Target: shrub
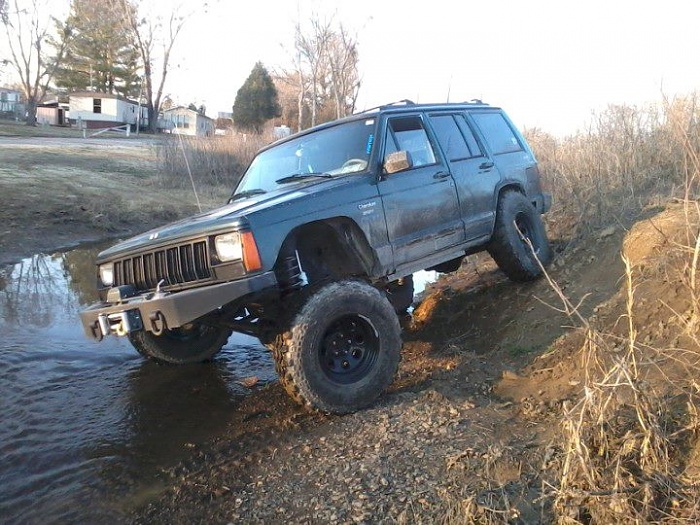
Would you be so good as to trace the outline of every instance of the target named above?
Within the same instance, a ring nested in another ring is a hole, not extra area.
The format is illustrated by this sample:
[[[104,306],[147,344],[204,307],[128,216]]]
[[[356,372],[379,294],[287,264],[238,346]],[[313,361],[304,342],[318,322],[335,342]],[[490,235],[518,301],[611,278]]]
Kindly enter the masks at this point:
[[[221,191],[230,193],[238,182],[258,149],[270,142],[266,135],[245,135],[235,134],[231,135],[200,138],[175,135],[163,135],[155,147],[159,166],[159,182],[167,186],[184,188],[195,185],[198,189],[203,186],[209,190],[217,188]]]

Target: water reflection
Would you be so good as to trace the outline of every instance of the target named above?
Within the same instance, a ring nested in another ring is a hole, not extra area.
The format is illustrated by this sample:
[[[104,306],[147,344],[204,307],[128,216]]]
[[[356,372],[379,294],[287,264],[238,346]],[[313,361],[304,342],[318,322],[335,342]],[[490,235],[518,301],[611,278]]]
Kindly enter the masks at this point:
[[[0,501],[0,522],[42,522],[48,519],[64,522],[114,521],[115,513],[145,487],[156,487],[164,469],[192,453],[191,447],[221,434],[246,391],[238,382],[254,374],[264,383],[276,379],[270,355],[252,338],[233,336],[214,364],[182,367],[162,366],[143,360],[123,338],[110,337],[98,344],[84,337],[78,315],[81,308],[96,300],[94,262],[99,247],[48,256],[34,256],[0,272],[0,412],[4,421],[0,428],[0,477],[3,495]]]
[[[53,316],[57,310],[63,311],[66,305],[74,305],[71,300],[72,292],[65,286],[66,278],[62,255],[49,256],[38,255],[25,259],[18,264],[5,270],[1,283],[3,288],[0,292],[0,321],[5,325],[45,327],[51,324]]]

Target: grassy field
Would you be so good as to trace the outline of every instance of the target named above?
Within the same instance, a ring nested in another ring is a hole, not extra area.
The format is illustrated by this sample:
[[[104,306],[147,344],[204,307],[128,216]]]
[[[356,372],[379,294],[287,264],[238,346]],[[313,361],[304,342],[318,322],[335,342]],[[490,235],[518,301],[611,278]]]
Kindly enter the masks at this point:
[[[188,177],[183,180],[163,173],[158,153],[160,146],[151,140],[108,140],[102,139],[74,140],[70,137],[31,137],[0,138],[0,186],[2,190],[0,197],[0,262],[13,261],[38,251],[50,250],[88,240],[132,234],[198,212],[197,200]],[[201,181],[196,181],[197,195],[204,211],[224,203],[233,187],[225,184],[214,185]]]
[[[79,138],[83,136],[83,132],[75,127],[63,127],[43,125],[33,126],[28,126],[22,122],[0,119],[0,137],[50,137]],[[110,132],[99,135],[102,137],[115,137],[124,138],[125,134],[122,132]],[[88,136],[98,130],[87,130]]]

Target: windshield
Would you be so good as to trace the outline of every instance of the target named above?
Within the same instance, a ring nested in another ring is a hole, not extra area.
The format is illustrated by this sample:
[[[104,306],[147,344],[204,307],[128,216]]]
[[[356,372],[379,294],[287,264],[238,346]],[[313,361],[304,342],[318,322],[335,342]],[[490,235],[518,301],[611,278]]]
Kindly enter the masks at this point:
[[[306,135],[278,145],[257,155],[244,175],[233,195],[247,195],[270,191],[289,183],[317,180],[322,176],[328,177],[364,171],[367,167],[375,135],[375,118],[370,118],[341,124]]]

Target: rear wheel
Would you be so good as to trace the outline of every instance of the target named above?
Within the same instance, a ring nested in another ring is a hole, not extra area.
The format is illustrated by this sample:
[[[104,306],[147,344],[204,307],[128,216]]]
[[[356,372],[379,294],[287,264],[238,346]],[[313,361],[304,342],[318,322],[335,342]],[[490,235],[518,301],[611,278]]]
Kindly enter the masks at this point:
[[[129,340],[138,352],[144,356],[158,361],[173,364],[186,364],[207,361],[220,351],[226,343],[232,332],[230,329],[198,323],[190,323],[181,327],[172,329],[165,329],[161,335],[156,335],[151,332],[143,330],[129,334]]]
[[[544,226],[540,215],[536,209],[523,194],[515,191],[508,191],[500,196],[497,210],[496,223],[492,239],[488,248],[489,252],[500,268],[511,280],[522,282],[534,280],[543,274],[540,264],[546,268],[551,259],[551,251]]]
[[[333,413],[349,413],[365,407],[374,402],[393,380],[400,358],[401,341],[399,323],[393,307],[380,291],[365,283],[353,281],[343,281],[324,286],[308,300],[296,316],[290,329],[272,345],[276,367],[281,382],[293,399],[305,406]]]

